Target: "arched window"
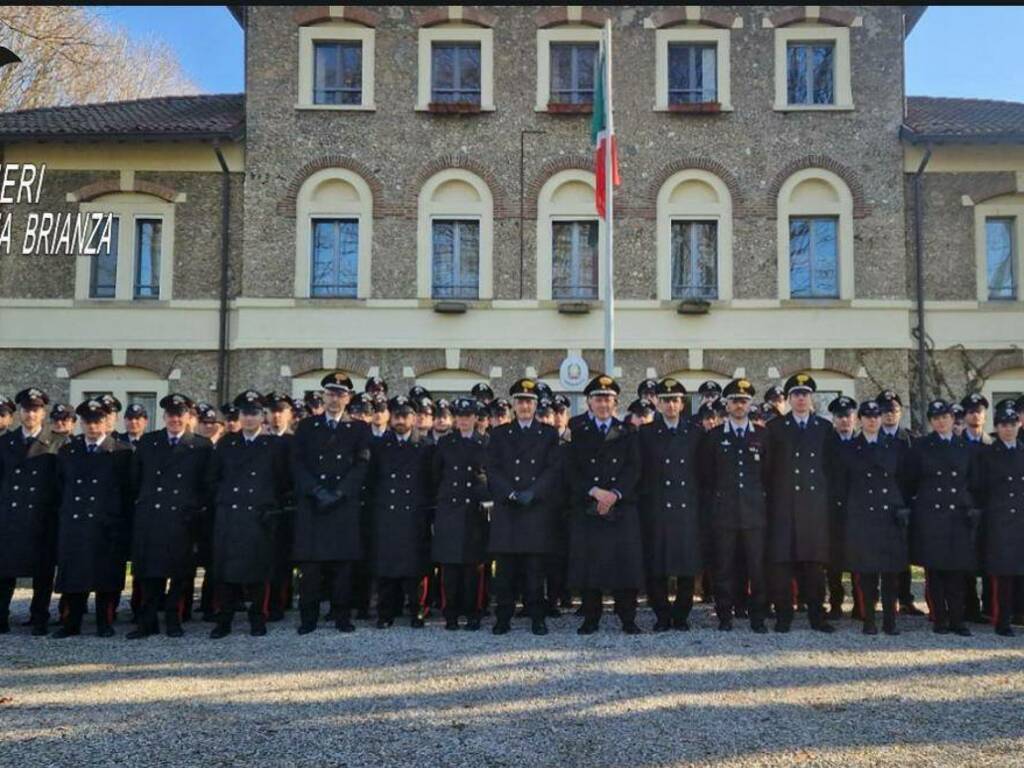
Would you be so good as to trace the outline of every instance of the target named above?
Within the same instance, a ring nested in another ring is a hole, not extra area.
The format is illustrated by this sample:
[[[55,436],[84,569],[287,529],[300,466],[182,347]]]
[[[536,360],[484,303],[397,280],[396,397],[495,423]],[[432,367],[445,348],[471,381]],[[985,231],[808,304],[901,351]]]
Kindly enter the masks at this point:
[[[302,185],[296,199],[296,232],[295,297],[302,298],[368,298],[370,294],[370,267],[373,221],[373,197],[368,184],[356,173],[340,168],[327,168],[312,174]]]
[[[489,378],[470,370],[458,369],[449,369],[445,370],[439,370],[415,376],[415,384],[425,387],[432,394],[435,399],[445,398],[450,400],[455,397],[462,396],[468,396],[472,387],[481,382],[491,384]]]
[[[732,299],[732,201],[728,188],[720,178],[708,171],[688,169],[674,173],[660,188],[657,200],[658,300],[684,299],[727,300]]]
[[[125,408],[132,404],[139,404],[146,408],[149,419],[148,430],[158,429],[162,426],[158,404],[160,399],[168,394],[168,382],[157,374],[146,369],[127,366],[106,366],[81,373],[70,381],[70,404],[74,407],[86,399],[108,393],[117,398]],[[118,429],[123,429],[123,424],[119,420]]]
[[[593,172],[570,169],[555,173],[541,188],[538,200],[537,225],[537,299],[542,300],[577,301],[598,299],[604,295],[604,264],[601,255],[604,247],[605,225],[598,217],[595,206],[595,181]]]
[[[478,175],[462,169],[449,169],[436,173],[424,184],[419,197],[417,295],[421,298],[460,300],[487,300],[493,297],[492,278],[493,201],[490,189]]]
[[[80,204],[81,213],[97,212],[112,215],[110,245],[96,255],[79,255],[76,259],[75,297],[79,299],[113,299],[126,301],[171,300],[174,259],[174,204],[152,195],[130,192],[113,192]]]
[[[789,177],[780,188],[777,205],[778,271],[778,290],[780,299],[850,299],[854,298],[853,198],[849,188],[841,178],[832,172],[817,167],[798,171]]]

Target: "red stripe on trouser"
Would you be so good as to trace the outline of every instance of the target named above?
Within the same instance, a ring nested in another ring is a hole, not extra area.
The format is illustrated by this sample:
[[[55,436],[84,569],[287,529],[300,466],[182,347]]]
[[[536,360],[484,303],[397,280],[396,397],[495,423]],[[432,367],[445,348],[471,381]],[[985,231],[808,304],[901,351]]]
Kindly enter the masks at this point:
[[[440,581],[441,603],[441,608],[442,612],[445,610],[447,603],[445,584],[445,567],[441,565],[440,572]]]
[[[485,589],[485,567],[483,563],[478,566],[478,584],[476,605],[476,609],[480,612],[483,608]]]
[[[991,581],[992,605],[992,619],[991,619],[993,626],[998,626],[1000,609],[998,592],[999,582],[997,576],[990,576]]]
[[[270,589],[270,585],[269,582],[264,582],[264,595],[262,603],[262,614],[265,619],[268,615],[269,611]]]
[[[928,620],[934,623],[934,611],[931,598],[929,581],[931,580],[926,570],[925,581],[925,598],[928,609]]]
[[[856,573],[853,573],[853,584],[857,595],[857,599],[859,600],[862,607],[862,619],[866,620],[868,614],[866,610],[866,605],[861,584],[860,574]]]
[[[180,622],[183,618],[185,613],[186,597],[185,595],[181,595],[178,600],[177,605],[177,616]]]
[[[112,624],[114,620],[115,606],[115,600],[109,597],[108,597],[107,601],[106,610],[107,624]]]
[[[799,587],[797,579],[795,577],[791,579],[791,600],[793,605],[795,606],[798,604],[799,592]]]
[[[426,608],[429,594],[429,576],[425,576],[421,579],[420,584],[419,593],[417,601],[421,609]]]

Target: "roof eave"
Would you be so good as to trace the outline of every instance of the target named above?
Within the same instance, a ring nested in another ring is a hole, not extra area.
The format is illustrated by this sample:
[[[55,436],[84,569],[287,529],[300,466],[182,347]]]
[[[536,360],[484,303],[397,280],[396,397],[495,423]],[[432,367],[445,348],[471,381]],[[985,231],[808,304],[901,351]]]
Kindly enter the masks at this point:
[[[236,142],[244,138],[244,128],[237,131],[225,132],[168,132],[154,133],[144,132],[122,133],[42,133],[0,132],[0,142],[7,143],[62,142],[106,142],[115,141],[120,142],[143,141],[223,141]]]
[[[1024,131],[1014,131],[974,135],[939,133],[917,133],[908,126],[904,125],[900,129],[900,139],[914,145],[990,145],[1013,144],[1024,144]]]

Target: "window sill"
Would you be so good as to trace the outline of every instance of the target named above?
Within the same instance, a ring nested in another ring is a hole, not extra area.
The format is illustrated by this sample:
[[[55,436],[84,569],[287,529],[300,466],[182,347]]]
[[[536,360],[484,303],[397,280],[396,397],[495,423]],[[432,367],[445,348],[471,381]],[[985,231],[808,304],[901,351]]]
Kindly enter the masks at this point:
[[[299,111],[344,111],[367,112],[373,112],[377,110],[375,104],[345,105],[333,105],[305,103],[297,103],[294,108]]]
[[[426,107],[426,111],[435,114],[478,114],[486,110],[482,105],[476,103],[454,102],[430,102]]]
[[[467,301],[451,300],[433,300],[433,311],[440,314],[462,314],[466,313],[469,307]]]
[[[585,315],[591,312],[592,307],[596,305],[596,301],[585,301],[557,300],[557,310],[559,314],[572,315]]]
[[[780,307],[785,308],[852,308],[852,300],[848,299],[822,298],[789,298],[780,300]]]
[[[987,311],[1007,311],[1020,312],[1024,307],[1024,303],[1019,299],[986,299],[979,302],[978,308]]]
[[[722,110],[721,102],[688,103],[670,104],[666,106],[665,111],[675,114],[719,114]]]
[[[358,297],[346,297],[328,296],[320,297],[308,296],[296,297],[296,306],[334,307],[339,308],[362,307],[366,305],[366,299]]]
[[[593,104],[574,104],[549,102],[544,110],[539,110],[555,115],[579,115],[584,114],[589,115],[593,113]]]
[[[109,308],[113,309],[136,308],[165,308],[170,306],[170,299],[134,299],[100,298],[76,297],[74,301],[74,308]]]
[[[854,111],[853,104],[814,105],[774,104],[773,110],[779,112],[833,112]]]

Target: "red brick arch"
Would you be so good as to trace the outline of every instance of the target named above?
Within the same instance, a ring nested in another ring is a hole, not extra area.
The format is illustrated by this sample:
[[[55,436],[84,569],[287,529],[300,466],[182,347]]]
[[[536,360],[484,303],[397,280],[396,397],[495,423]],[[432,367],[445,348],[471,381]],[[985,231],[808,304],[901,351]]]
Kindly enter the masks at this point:
[[[849,168],[830,157],[823,155],[810,155],[790,162],[777,173],[767,190],[766,208],[769,218],[775,218],[777,214],[778,195],[781,187],[790,176],[801,170],[817,168],[829,171],[840,177],[847,184],[853,199],[853,218],[865,218],[871,211],[864,198],[863,188],[854,172]]]
[[[320,157],[303,165],[296,173],[289,184],[285,194],[277,204],[277,214],[292,217],[296,216],[296,202],[299,191],[306,180],[318,171],[332,168],[351,171],[361,177],[370,188],[373,198],[373,217],[379,218],[383,209],[383,186],[372,170],[359,160],[347,156],[331,154]]]
[[[699,157],[688,157],[679,159],[667,164],[660,169],[649,184],[644,208],[654,212],[651,216],[656,215],[657,199],[662,186],[676,173],[687,170],[703,170],[716,176],[723,182],[729,191],[734,216],[742,215],[744,211],[744,200],[740,185],[737,179],[723,164],[707,158]]]
[[[122,189],[120,179],[107,179],[92,183],[71,192],[80,203],[92,200],[104,195],[123,192],[148,194],[159,198],[172,204],[178,195],[178,191],[168,186],[149,181],[135,179],[131,189]]]
[[[511,200],[504,186],[489,167],[466,155],[457,152],[439,157],[423,166],[416,175],[409,189],[405,207],[406,215],[412,218],[416,218],[420,191],[429,179],[439,172],[454,169],[461,169],[477,175],[489,188],[493,202],[493,218],[497,219],[518,216],[518,208],[511,205]]]
[[[434,6],[414,10],[412,17],[416,27],[429,27],[454,21],[471,24],[487,28],[493,28],[496,24],[498,19],[497,15],[476,6],[462,6],[462,14],[460,19],[452,19],[448,6]]]
[[[580,8],[580,17],[578,21],[569,18],[568,6],[550,6],[537,11],[534,15],[534,22],[537,27],[543,29],[573,23],[596,27],[603,27],[608,19],[608,15],[599,11],[595,8],[584,6]]]
[[[699,23],[706,26],[727,29],[731,29],[738,14],[723,11],[707,6],[700,6]],[[685,8],[679,7],[674,8],[670,7],[653,13],[650,19],[651,25],[657,29],[665,28],[685,24],[688,20]]]
[[[352,5],[341,6],[341,16],[332,16],[329,6],[309,6],[296,9],[293,14],[293,19],[298,26],[305,26],[335,20],[341,20],[358,23],[368,27],[376,27],[383,20],[381,15],[363,7]]]
[[[844,8],[828,6],[821,6],[816,20],[820,23],[835,26],[852,26],[858,14]],[[782,27],[810,20],[808,16],[806,6],[793,6],[783,8],[768,16],[769,21],[773,27]]]

